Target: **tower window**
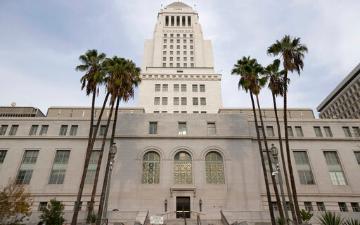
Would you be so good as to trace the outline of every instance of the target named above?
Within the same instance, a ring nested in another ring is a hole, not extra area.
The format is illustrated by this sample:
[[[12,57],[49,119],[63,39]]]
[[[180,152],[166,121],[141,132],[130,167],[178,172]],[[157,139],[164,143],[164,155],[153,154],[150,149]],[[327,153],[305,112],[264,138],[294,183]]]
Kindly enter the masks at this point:
[[[169,17],[167,15],[165,18],[165,26],[168,26],[169,24]]]
[[[171,26],[174,26],[174,16],[171,16]]]
[[[185,26],[185,16],[182,16],[182,26]]]
[[[176,19],[176,25],[179,26],[180,26],[180,16],[177,16]]]
[[[188,26],[191,26],[191,16],[188,16]]]

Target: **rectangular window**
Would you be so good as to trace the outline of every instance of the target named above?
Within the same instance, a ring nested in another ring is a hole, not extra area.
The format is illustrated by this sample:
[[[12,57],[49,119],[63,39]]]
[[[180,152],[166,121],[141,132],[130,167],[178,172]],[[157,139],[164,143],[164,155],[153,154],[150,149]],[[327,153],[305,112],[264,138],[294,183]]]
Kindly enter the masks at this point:
[[[46,209],[48,203],[46,202],[40,202],[39,204],[38,211],[44,211],[42,210]]]
[[[160,97],[155,97],[154,100],[154,105],[160,105]]]
[[[186,111],[181,111],[181,113],[186,114],[188,112]]]
[[[318,211],[326,211],[325,205],[324,202],[316,202],[317,207]]]
[[[360,137],[360,128],[358,127],[352,127],[353,131],[354,137]]]
[[[46,135],[48,131],[49,125],[42,125],[40,131],[39,135],[44,136],[42,135]]]
[[[187,105],[187,98],[185,97],[181,97],[181,105]]]
[[[216,133],[216,126],[215,122],[209,122],[208,121],[207,126],[208,135],[215,135]]]
[[[149,122],[149,134],[157,134],[157,122]]]
[[[9,132],[9,135],[12,136],[16,135],[19,125],[12,125]]]
[[[273,210],[276,211],[278,211],[278,207],[277,202],[271,202]]]
[[[76,136],[77,135],[78,125],[71,125],[70,132],[70,136]]]
[[[312,202],[304,202],[304,206],[306,211],[310,212],[314,210],[313,209]]]
[[[295,126],[295,129],[297,137],[303,137],[304,136],[303,131],[301,126]]]
[[[330,127],[329,126],[325,126],[324,128],[323,126],[325,133],[326,137],[333,137],[333,135]]]
[[[324,155],[327,163],[330,177],[333,185],[346,185],[346,181],[338,156],[336,151],[324,151]]]
[[[192,92],[198,92],[198,85],[197,84],[193,84],[192,87]]]
[[[351,202],[351,205],[353,212],[360,212],[360,210],[359,203],[357,202]]]
[[[288,135],[289,137],[293,137],[294,136],[293,131],[291,126],[289,126],[287,127]]]
[[[174,97],[173,100],[173,104],[175,105],[179,105],[179,97]]]
[[[105,136],[106,128],[108,126],[104,125],[101,125],[100,127],[99,136]]]
[[[37,160],[38,155],[39,151],[37,150],[26,150],[23,156],[22,162],[17,175],[16,180],[16,184],[29,184],[32,176],[33,170],[33,168]]]
[[[298,173],[299,177],[300,183],[306,185],[310,185],[315,184],[314,178],[312,172],[308,157],[307,152],[305,151],[294,151],[294,156]]]
[[[350,131],[350,128],[348,127],[342,127],[343,130],[346,137],[352,137],[352,135]]]
[[[187,129],[186,122],[178,122],[178,135],[186,135],[187,133]]]
[[[155,92],[160,92],[161,85],[159,84],[155,84]]]
[[[205,92],[205,85],[204,84],[200,84],[200,92]]]
[[[316,137],[323,137],[323,135],[320,127],[319,126],[315,126],[313,127],[315,132]]]
[[[173,89],[174,87],[174,92],[179,92],[179,84],[174,84]]]
[[[7,150],[0,150],[0,163],[1,165],[4,161],[6,156]]]
[[[85,180],[85,184],[93,184],[95,179],[96,171],[98,163],[98,162],[100,155],[100,151],[98,150],[94,150],[91,152],[89,164],[87,171]]]
[[[193,105],[198,105],[198,98],[195,97],[191,99],[193,99]]]
[[[61,125],[59,135],[62,136],[66,136],[67,133],[68,125]]]
[[[8,125],[1,125],[0,130],[0,135],[5,135],[8,127]]]
[[[273,126],[266,126],[266,132],[269,137],[274,137],[275,136]]]
[[[339,210],[342,212],[347,212],[348,210],[347,206],[345,202],[338,202]]]
[[[187,91],[186,84],[181,84],[181,92],[186,92]]]
[[[56,153],[52,169],[49,180],[49,184],[63,184],[65,176],[67,164],[68,164],[70,152],[69,150],[57,150]]]
[[[36,135],[38,127],[38,125],[32,125],[30,129],[29,134],[29,135],[33,136],[31,135]]]
[[[360,165],[360,151],[356,151],[354,152],[355,156],[356,159],[358,164]]]
[[[162,97],[162,105],[167,105],[168,103],[168,98],[166,97]]]
[[[206,105],[206,98],[205,97],[201,97],[200,100],[200,104],[202,105]]]
[[[168,84],[163,84],[162,86],[162,90],[163,92],[167,92],[168,90]]]

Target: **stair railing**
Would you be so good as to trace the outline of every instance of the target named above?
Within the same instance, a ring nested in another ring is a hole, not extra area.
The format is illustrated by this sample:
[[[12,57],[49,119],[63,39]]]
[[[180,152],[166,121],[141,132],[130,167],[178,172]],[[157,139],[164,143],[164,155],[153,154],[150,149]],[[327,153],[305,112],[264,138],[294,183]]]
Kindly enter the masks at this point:
[[[225,225],[229,225],[229,223],[225,216],[226,215],[224,215],[222,210],[220,210],[222,224]]]

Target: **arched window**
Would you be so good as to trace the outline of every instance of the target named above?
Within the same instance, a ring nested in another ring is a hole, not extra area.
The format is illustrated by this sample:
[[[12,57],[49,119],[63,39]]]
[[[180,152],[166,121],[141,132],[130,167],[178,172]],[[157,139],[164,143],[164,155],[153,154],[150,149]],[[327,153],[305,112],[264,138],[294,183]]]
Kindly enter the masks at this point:
[[[178,184],[192,184],[192,160],[190,154],[186,152],[182,151],[176,154],[174,160],[175,158],[174,167],[174,173],[175,183]]]
[[[222,156],[217,152],[212,151],[207,154],[205,158],[206,170],[206,177],[207,183],[212,184],[223,184],[225,183],[224,174],[224,169]]]
[[[147,152],[143,157],[143,172],[142,183],[147,184],[157,184],[159,183],[160,171],[160,158],[159,154],[153,151],[149,152]]]

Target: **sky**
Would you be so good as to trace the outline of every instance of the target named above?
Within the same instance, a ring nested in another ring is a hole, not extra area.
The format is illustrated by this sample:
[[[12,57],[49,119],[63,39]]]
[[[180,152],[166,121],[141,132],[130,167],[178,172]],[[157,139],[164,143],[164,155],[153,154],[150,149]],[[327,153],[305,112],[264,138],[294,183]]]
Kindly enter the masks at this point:
[[[0,106],[9,106],[14,102],[19,106],[31,106],[40,108],[45,113],[50,106],[90,106],[90,100],[81,89],[79,78],[83,75],[74,69],[79,63],[78,57],[89,49],[96,49],[110,57],[115,55],[131,59],[140,67],[142,60],[144,40],[152,37],[158,11],[173,1],[163,0],[78,0],[74,1],[66,0],[59,1],[51,0],[0,0]],[[299,38],[310,50],[305,56],[305,66],[300,76],[296,74],[290,74],[291,80],[288,99],[290,107],[310,108],[315,110],[320,103],[360,61],[360,0],[190,0],[183,0],[198,11],[205,39],[212,40],[215,64],[215,71],[222,74],[222,91],[223,107],[251,107],[248,95],[237,88],[238,77],[231,75],[231,70],[236,61],[244,56],[254,57],[264,66],[272,62],[273,58],[266,54],[267,47],[287,34]],[[262,107],[272,107],[271,94],[265,90],[260,96]],[[137,94],[134,99],[122,106],[137,106]],[[101,106],[103,95],[102,90],[96,105]]]

